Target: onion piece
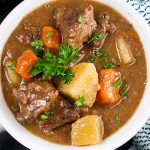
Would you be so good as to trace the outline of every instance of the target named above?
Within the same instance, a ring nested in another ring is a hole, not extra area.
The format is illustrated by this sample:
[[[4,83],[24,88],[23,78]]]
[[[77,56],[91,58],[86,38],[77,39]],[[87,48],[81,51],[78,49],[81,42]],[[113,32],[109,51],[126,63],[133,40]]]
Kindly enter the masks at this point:
[[[133,56],[131,51],[128,45],[123,37],[119,37],[116,42],[116,45],[118,53],[119,58],[122,63],[122,60],[124,64],[126,64],[130,65],[134,64],[136,60]]]

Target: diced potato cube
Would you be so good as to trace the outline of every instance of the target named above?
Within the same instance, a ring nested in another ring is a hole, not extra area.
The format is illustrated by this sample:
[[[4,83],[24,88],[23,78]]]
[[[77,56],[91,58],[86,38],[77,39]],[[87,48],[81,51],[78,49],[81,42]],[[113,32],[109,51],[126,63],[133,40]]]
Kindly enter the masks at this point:
[[[72,145],[78,146],[89,145],[93,145],[98,143],[102,141],[104,132],[104,128],[103,123],[101,119],[102,118],[97,115],[88,115],[84,117],[79,119],[74,123],[72,125],[71,137]]]
[[[73,79],[69,84],[64,84],[62,81],[60,84],[58,87],[58,88],[60,92],[74,100],[76,100],[79,96],[83,96],[85,99],[85,105],[92,107],[92,106],[96,99],[96,96],[97,92],[100,88],[100,86],[98,82],[98,72],[97,74],[96,69],[94,65],[95,64],[89,63],[81,63],[71,68],[71,71],[73,71],[75,75]]]

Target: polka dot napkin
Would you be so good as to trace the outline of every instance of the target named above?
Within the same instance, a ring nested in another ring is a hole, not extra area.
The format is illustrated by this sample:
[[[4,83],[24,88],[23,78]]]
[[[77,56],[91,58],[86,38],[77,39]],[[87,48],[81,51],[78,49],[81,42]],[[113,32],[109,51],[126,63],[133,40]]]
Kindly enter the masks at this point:
[[[147,122],[142,128],[135,136],[133,139],[133,146],[128,150],[150,150],[150,118]],[[145,20],[148,24],[150,27],[150,0],[126,0],[128,4],[130,4],[133,8],[134,6],[134,9],[138,11],[142,17],[144,17]]]

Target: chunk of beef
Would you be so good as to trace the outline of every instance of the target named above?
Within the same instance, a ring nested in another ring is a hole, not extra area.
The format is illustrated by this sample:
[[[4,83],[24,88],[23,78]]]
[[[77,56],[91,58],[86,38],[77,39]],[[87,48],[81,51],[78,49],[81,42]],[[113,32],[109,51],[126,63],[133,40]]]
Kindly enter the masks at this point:
[[[97,25],[96,20],[95,22],[94,17],[93,6],[91,5],[87,7],[83,13],[80,9],[75,9],[57,8],[55,14],[56,22],[59,28],[62,33],[63,39],[64,42],[69,44],[77,48],[79,48],[82,44],[88,40],[94,30],[96,29]],[[81,22],[79,21],[79,17],[81,17]]]
[[[17,89],[13,89],[13,94],[16,98],[20,104],[21,108],[19,113],[21,114],[20,116],[26,116],[26,114],[28,114],[32,113],[32,115],[35,119],[39,114],[48,110],[52,107],[53,107],[58,98],[58,92],[52,84],[46,81],[38,80],[35,80],[31,81],[27,84],[26,85],[22,85],[17,91]],[[25,118],[27,117],[23,117]],[[25,111],[22,111],[23,110]]]
[[[25,21],[23,29],[25,30],[23,31],[16,36],[17,40],[21,43],[26,44],[30,43],[32,39],[39,38],[40,33],[40,29],[35,27],[36,26],[32,26],[30,23],[26,22]]]
[[[28,82],[30,83],[23,84],[19,89],[15,89],[13,90],[13,94],[16,98],[18,102],[19,107],[19,111],[16,113],[16,117],[19,122],[23,124],[33,124],[33,123],[37,124],[42,128],[44,132],[48,133],[49,132],[53,129],[76,120],[80,117],[79,110],[70,102],[66,100],[61,96],[59,94],[51,82],[51,80],[46,81],[44,77],[39,79],[35,79],[31,81]],[[50,116],[47,120],[43,120],[40,118],[41,114],[45,113],[46,112],[54,112],[54,115]]]
[[[34,118],[32,114],[32,112],[28,111],[26,107],[20,102],[18,102],[19,107],[19,111],[16,112],[15,115],[16,113],[16,118],[20,123],[24,125],[29,124],[33,124],[34,120]]]
[[[103,45],[109,33],[114,33],[116,31],[116,27],[110,20],[110,18],[108,14],[104,13],[105,14],[101,14],[99,18],[97,20],[98,25],[97,27],[97,31],[96,29],[95,33],[102,33],[104,36],[104,38],[99,40],[95,40],[93,43],[94,47],[97,48],[101,48]]]
[[[71,103],[60,96],[59,95],[59,99],[55,105],[51,110],[51,111],[55,113],[54,114],[48,118],[48,119],[44,121],[38,120],[38,122],[41,128],[45,130],[43,131],[51,131],[53,129],[66,124],[74,121],[78,119],[79,117],[80,119],[80,114],[79,109],[78,109],[72,104]]]

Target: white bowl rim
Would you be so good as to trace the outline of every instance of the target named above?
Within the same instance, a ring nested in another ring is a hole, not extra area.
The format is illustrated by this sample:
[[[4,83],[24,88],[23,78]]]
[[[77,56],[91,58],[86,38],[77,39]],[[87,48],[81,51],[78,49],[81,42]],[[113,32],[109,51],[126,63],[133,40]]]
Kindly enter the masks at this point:
[[[146,55],[147,63],[147,83],[143,98],[138,108],[130,120],[118,131],[106,139],[101,143],[93,146],[83,147],[82,148],[83,150],[96,150],[100,149],[105,150],[111,150],[117,148],[122,145],[134,136],[147,120],[149,117],[150,112],[149,105],[150,103],[148,99],[149,99],[150,93],[150,85],[149,87],[150,82],[149,77],[150,71],[148,67],[148,64],[150,64],[150,52],[148,52],[148,50],[149,46],[148,41],[150,41],[150,30],[148,26],[142,17],[130,6],[124,1],[117,0],[97,0],[114,8],[124,15],[136,28],[139,27],[137,30],[141,38],[142,43],[143,43]],[[51,148],[54,150],[65,150],[66,148],[70,150],[80,150],[81,148],[81,147],[77,147],[61,145],[55,144],[44,140],[34,135],[27,130],[23,127],[17,122],[7,106],[4,100],[3,94],[2,92],[2,88],[0,85],[0,99],[1,97],[0,106],[0,121],[4,128],[17,140],[25,146],[29,148],[30,149],[40,150],[42,149],[47,150]],[[0,36],[0,52],[2,55],[2,50],[5,43],[7,39],[13,30],[23,17],[36,7],[47,2],[49,2],[52,0],[26,0],[21,3],[12,11],[11,12],[2,23],[0,26],[0,31],[1,35],[5,35],[5,32],[7,36]],[[18,14],[21,16],[16,16],[16,14]],[[134,20],[137,19],[137,21]]]

